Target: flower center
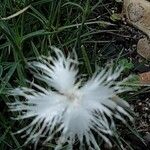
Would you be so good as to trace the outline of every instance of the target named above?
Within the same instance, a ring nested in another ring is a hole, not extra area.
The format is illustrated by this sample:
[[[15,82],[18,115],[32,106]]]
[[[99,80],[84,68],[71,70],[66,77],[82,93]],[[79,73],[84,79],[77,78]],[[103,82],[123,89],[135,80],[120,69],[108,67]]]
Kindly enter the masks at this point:
[[[65,94],[69,101],[77,101],[81,98],[81,94],[80,93],[76,91],[77,92],[73,91],[75,92],[69,92]]]
[[[73,92],[72,94],[68,94],[68,96],[67,96],[70,101],[73,101],[78,98],[76,96]]]

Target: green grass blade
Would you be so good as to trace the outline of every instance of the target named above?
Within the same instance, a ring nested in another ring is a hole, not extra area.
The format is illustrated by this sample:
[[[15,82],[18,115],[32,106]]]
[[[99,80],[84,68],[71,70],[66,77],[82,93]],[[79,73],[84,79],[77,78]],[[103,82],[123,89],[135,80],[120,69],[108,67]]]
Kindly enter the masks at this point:
[[[92,75],[92,70],[88,56],[84,46],[82,44],[81,48],[84,62],[85,62],[85,64],[87,71],[90,76]]]

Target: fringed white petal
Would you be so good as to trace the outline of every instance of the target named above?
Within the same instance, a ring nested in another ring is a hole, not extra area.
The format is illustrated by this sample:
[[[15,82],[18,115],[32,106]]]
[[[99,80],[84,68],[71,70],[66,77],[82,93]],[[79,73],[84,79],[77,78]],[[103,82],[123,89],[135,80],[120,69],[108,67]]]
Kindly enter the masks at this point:
[[[58,91],[62,93],[63,93],[75,87],[73,86],[75,85],[78,72],[78,68],[76,68],[78,63],[77,59],[73,60],[70,56],[66,57],[63,54],[59,49],[55,48],[53,48],[53,49],[55,53],[56,57],[53,57],[41,58],[39,62],[33,62],[29,63],[30,68],[34,69],[35,71],[39,71],[42,73],[36,73],[35,76],[36,77],[41,80],[45,81],[48,85],[54,88]]]
[[[17,132],[20,132],[18,133],[25,131],[28,133],[26,134],[30,136],[29,137],[27,140],[28,143],[31,140],[35,140],[42,136],[45,136],[49,131],[49,135],[50,137],[52,133],[54,129],[54,128],[62,122],[62,117],[65,110],[68,106],[69,103],[68,102],[64,96],[58,94],[48,90],[49,94],[46,94],[35,91],[31,89],[24,88],[20,89],[17,89],[13,91],[14,94],[18,96],[22,96],[26,98],[26,101],[20,102],[22,101],[17,101],[13,103],[10,103],[8,104],[11,110],[11,111],[15,111],[22,112],[22,114],[18,116],[18,119],[23,119],[28,118],[35,117],[31,123],[26,127]],[[48,130],[47,131],[47,132],[44,131]],[[32,90],[32,94],[31,92]]]

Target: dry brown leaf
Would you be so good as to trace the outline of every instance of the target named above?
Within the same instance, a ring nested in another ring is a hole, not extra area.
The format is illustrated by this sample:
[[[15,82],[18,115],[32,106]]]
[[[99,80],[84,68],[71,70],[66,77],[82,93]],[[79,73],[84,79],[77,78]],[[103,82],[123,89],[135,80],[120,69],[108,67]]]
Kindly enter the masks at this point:
[[[150,40],[147,39],[147,38],[143,38],[139,40],[137,46],[137,53],[141,55],[143,57],[148,60],[150,60]]]
[[[149,2],[146,0],[124,0],[123,11],[123,15],[124,13],[126,17],[128,22],[143,32],[150,38],[150,2]]]
[[[140,83],[143,84],[150,84],[150,71],[148,72],[144,72],[146,73],[139,74],[140,79]]]

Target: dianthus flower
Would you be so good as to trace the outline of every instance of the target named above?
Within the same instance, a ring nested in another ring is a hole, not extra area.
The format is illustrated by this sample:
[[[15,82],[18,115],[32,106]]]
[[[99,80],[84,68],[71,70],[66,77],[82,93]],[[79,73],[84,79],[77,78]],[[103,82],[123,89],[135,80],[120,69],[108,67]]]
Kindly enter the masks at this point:
[[[54,53],[55,51],[55,56],[46,57],[42,57],[37,61],[30,62],[29,66],[33,72],[34,76],[38,81],[42,81],[48,85],[46,86],[42,86],[34,82],[30,82],[31,88],[24,87],[20,87],[15,89],[11,91],[11,94],[17,97],[24,97],[26,100],[18,100],[16,97],[16,102],[8,104],[11,110],[14,111],[19,112],[17,119],[28,119],[33,120],[27,126],[22,129],[18,131],[18,133],[25,132],[27,137],[26,143],[31,142],[38,142],[41,138],[45,139],[44,143],[50,142],[54,137],[59,135],[56,148],[57,149],[61,148],[62,145],[68,143],[71,149],[76,141],[79,141],[80,145],[86,144],[90,149],[94,149],[99,150],[100,148],[94,135],[95,133],[99,136],[108,144],[111,146],[111,142],[108,137],[113,136],[114,129],[116,129],[115,124],[115,117],[125,123],[125,118],[133,119],[127,110],[129,109],[129,104],[116,95],[123,92],[129,89],[121,85],[122,81],[116,81],[122,71],[122,67],[118,67],[115,69],[106,67],[106,68],[100,70],[96,70],[92,77],[86,80],[83,77],[79,72],[78,66],[79,64],[77,57],[71,57],[71,55],[66,56],[58,49],[53,47]]]

